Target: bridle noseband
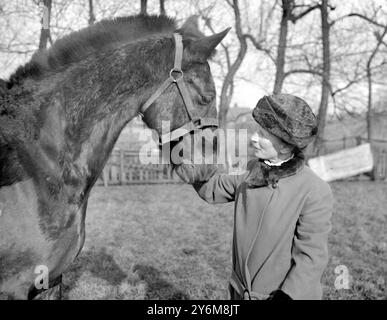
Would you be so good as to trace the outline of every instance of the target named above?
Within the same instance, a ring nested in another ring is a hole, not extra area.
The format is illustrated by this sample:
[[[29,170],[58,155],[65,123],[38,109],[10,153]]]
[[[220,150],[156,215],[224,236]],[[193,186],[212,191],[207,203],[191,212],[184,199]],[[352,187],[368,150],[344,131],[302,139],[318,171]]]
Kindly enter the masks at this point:
[[[179,33],[174,33],[175,45],[175,52],[174,67],[169,71],[169,76],[152,95],[141,108],[142,116],[145,112],[159,97],[171,84],[175,83],[177,86],[183,101],[190,121],[182,126],[161,136],[161,144],[167,143],[175,140],[195,130],[202,129],[205,127],[218,127],[218,120],[215,118],[211,118],[195,117],[194,114],[195,109],[187,87],[184,81],[184,74],[181,68],[181,66],[183,55],[183,46],[182,37]]]

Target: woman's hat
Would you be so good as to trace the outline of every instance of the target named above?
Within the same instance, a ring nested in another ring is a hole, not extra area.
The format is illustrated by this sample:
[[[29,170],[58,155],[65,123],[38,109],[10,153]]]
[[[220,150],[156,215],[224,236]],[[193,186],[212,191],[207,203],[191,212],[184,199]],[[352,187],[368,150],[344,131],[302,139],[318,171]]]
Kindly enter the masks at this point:
[[[314,139],[317,133],[317,119],[309,105],[301,98],[288,94],[274,94],[276,95],[265,96],[258,101],[257,105],[254,109],[252,114],[254,119],[267,131],[288,143],[301,149],[302,149],[309,145]]]

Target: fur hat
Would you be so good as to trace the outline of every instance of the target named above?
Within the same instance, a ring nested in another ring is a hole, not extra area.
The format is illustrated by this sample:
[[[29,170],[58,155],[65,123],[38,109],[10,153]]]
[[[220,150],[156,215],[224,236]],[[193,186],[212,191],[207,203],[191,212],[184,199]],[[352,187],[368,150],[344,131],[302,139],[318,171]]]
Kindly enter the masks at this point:
[[[303,99],[289,94],[277,94],[275,95],[265,96],[259,100],[252,114],[254,119],[267,131],[293,146],[303,149],[309,145],[314,139],[317,133],[317,119],[310,107]]]

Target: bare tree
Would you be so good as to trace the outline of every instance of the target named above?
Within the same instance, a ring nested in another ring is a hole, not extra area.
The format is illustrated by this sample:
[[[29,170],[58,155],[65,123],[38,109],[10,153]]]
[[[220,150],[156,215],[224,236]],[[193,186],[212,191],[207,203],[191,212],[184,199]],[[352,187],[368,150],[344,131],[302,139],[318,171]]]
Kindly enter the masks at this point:
[[[387,26],[385,26],[382,33],[375,32],[375,36],[377,40],[377,43],[371,54],[368,59],[366,68],[367,72],[368,92],[367,115],[367,140],[371,143],[372,135],[372,116],[373,94],[373,81],[372,64],[380,48],[387,33]]]
[[[367,112],[366,120],[367,122],[367,139],[370,143],[372,140],[372,117],[373,95],[373,76],[375,71],[375,67],[373,65],[375,59],[377,55],[380,51],[382,45],[387,46],[385,42],[385,38],[387,34],[387,25],[380,22],[375,18],[377,14],[378,9],[374,8],[374,17],[370,17],[365,14],[357,13],[351,13],[341,18],[352,17],[356,17],[361,19],[365,21],[374,27],[382,28],[382,32],[374,31],[374,35],[376,39],[376,43],[374,48],[367,59],[366,64],[366,74],[368,91]],[[379,68],[385,66],[387,60],[383,58],[383,61],[376,67]]]
[[[235,29],[239,44],[239,49],[236,57],[234,61],[230,62],[229,68],[222,85],[220,96],[219,113],[219,121],[221,128],[226,126],[228,110],[230,106],[233,93],[233,84],[235,75],[240,67],[246,55],[247,51],[247,43],[246,38],[243,34],[242,29],[241,17],[239,5],[239,0],[233,0],[233,3],[227,1],[232,8],[234,13],[235,19]]]
[[[89,17],[88,24],[90,25],[94,24],[95,20],[96,20],[94,12],[93,4],[93,0],[89,0]]]
[[[229,73],[233,63],[232,57],[233,49],[235,49],[233,44],[228,44],[225,42],[221,42],[220,45],[223,54],[221,57],[218,53],[212,60],[220,69],[220,74],[218,77],[222,83],[223,88],[225,79]],[[204,21],[206,27],[214,34],[216,33],[215,29],[213,28],[213,24],[212,20],[214,16],[213,12],[214,6],[214,2],[204,9],[198,8],[198,13]],[[226,101],[229,102],[228,106],[223,104],[223,119],[227,118],[228,109],[229,109],[234,90],[234,77],[228,79],[228,84],[227,97],[223,97],[222,104]],[[220,125],[225,127],[225,122],[222,120],[224,122]],[[224,110],[227,109],[227,111]]]
[[[146,15],[147,13],[147,0],[139,0],[141,1],[141,5],[140,14],[142,14]]]
[[[319,5],[302,6],[303,10],[300,12],[295,12],[298,7],[294,5],[294,0],[283,0],[284,8],[284,13],[281,28],[281,33],[279,41],[279,47],[277,51],[277,59],[273,57],[267,34],[267,26],[272,23],[272,15],[277,5],[277,1],[268,5],[266,3],[267,9],[262,3],[260,7],[258,31],[253,35],[246,16],[246,21],[241,21],[241,16],[238,2],[232,4],[228,1],[233,10],[235,18],[235,29],[239,45],[236,59],[232,61],[231,54],[234,48],[227,46],[227,44],[221,44],[225,58],[224,66],[220,66],[222,70],[227,69],[224,78],[220,97],[219,116],[220,122],[224,127],[234,90],[234,81],[238,70],[243,61],[247,51],[247,39],[252,44],[257,51],[260,51],[267,55],[276,66],[275,91],[277,94],[281,91],[283,84],[285,78],[291,74],[308,72],[312,74],[318,72],[311,68],[309,69],[296,69],[285,72],[285,59],[287,43],[288,23],[290,21],[294,23],[319,7]],[[210,22],[211,18],[209,12],[205,13],[200,10],[200,15],[202,16],[210,30],[214,32]],[[247,32],[241,30],[243,25],[247,28]],[[286,26],[284,22],[286,19]]]
[[[320,7],[321,13],[321,25],[322,35],[323,57],[323,63],[322,84],[321,97],[320,104],[317,117],[318,125],[318,131],[314,146],[314,150],[317,155],[320,153],[322,147],[325,129],[327,112],[329,97],[331,92],[330,79],[331,70],[330,47],[330,30],[331,26],[329,22],[329,9],[328,0],[323,0]]]
[[[50,22],[51,14],[52,0],[43,0],[43,9],[42,26],[40,35],[39,46],[39,50],[41,50],[47,48],[47,44],[50,39],[51,41],[50,32]]]
[[[299,7],[295,4],[295,0],[282,0],[282,16],[280,24],[280,28],[278,45],[276,61],[276,72],[273,93],[277,94],[281,92],[286,77],[293,73],[299,72],[300,71],[293,71],[285,72],[287,42],[288,32],[288,25],[290,20],[294,24],[299,20],[307,15],[311,12],[319,7],[319,5],[308,6],[305,10],[298,14],[295,13],[295,9]]]
[[[242,63],[247,52],[247,45],[246,38],[242,31],[242,27],[241,14],[238,0],[230,1],[226,0],[227,4],[232,8],[233,14],[235,21],[235,31],[239,46],[237,49],[234,43],[230,45],[221,41],[220,45],[222,49],[224,59],[218,58],[212,59],[219,67],[221,72],[220,79],[222,83],[219,102],[219,116],[218,114],[219,122],[221,127],[226,127],[228,110],[229,110],[234,91],[234,83],[236,74]],[[204,21],[206,26],[212,33],[216,33],[212,25],[212,18],[214,17],[213,10],[215,6],[215,2],[203,10],[198,7],[198,13]],[[237,56],[233,59],[234,54]]]
[[[276,62],[276,73],[274,86],[273,93],[276,94],[280,93],[282,89],[285,76],[285,60],[287,43],[288,29],[288,23],[291,18],[292,12],[294,5],[294,1],[290,0],[282,0],[282,16],[280,26],[279,38],[277,55]]]

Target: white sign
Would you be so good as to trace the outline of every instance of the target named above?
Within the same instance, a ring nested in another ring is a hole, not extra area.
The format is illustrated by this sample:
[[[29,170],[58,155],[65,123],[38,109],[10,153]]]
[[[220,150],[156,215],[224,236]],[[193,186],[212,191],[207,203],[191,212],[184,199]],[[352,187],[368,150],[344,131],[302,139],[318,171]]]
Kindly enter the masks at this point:
[[[367,143],[354,148],[347,149],[334,153],[314,158],[308,161],[309,167],[321,178],[326,181],[331,181],[350,177],[361,173],[370,172],[373,167],[373,158],[370,144]]]

